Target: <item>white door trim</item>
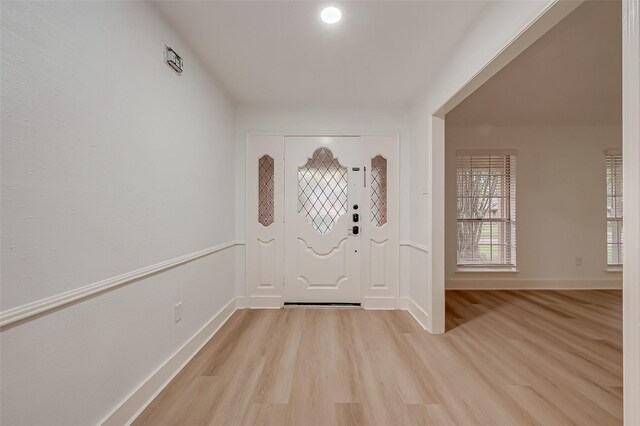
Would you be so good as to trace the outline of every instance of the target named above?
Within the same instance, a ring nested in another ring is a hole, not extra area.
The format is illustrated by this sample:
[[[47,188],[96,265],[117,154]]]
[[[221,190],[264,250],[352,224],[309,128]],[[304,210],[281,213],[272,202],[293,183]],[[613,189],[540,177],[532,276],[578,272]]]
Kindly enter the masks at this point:
[[[436,334],[445,333],[445,238],[444,234],[445,176],[444,164],[445,124],[445,115],[521,53],[582,3],[582,1],[569,1],[551,0],[548,4],[474,74],[466,81],[439,106],[435,107],[429,116],[424,117],[428,129],[428,157],[426,161],[431,165],[428,169],[429,177],[425,184],[430,195],[427,208],[430,218],[430,240],[427,245],[432,249],[426,266],[431,286],[428,306],[422,307],[430,313],[427,331]]]
[[[624,423],[628,425],[636,425],[640,424],[640,352],[640,267],[637,261],[640,257],[640,170],[638,166],[640,162],[640,92],[640,0],[623,0],[623,32],[622,36],[623,44],[623,187],[625,223],[624,227],[625,239],[623,285],[623,345],[624,367]]]
[[[376,138],[383,137],[393,139],[395,145],[394,156],[398,165],[395,178],[397,184],[393,189],[398,198],[395,206],[396,226],[396,233],[393,251],[392,255],[398,258],[395,264],[399,265],[399,159],[399,133],[344,132],[330,131],[308,132],[286,132],[252,131],[246,133],[245,144],[245,218],[246,249],[245,254],[245,296],[241,296],[242,306],[249,308],[282,308],[284,301],[284,290],[282,286],[274,286],[268,289],[259,287],[255,277],[255,273],[250,265],[255,265],[259,260],[255,258],[256,246],[252,242],[256,236],[256,206],[257,192],[254,184],[255,174],[251,170],[257,158],[257,152],[252,151],[252,144],[270,141],[272,146],[268,149],[260,150],[262,154],[268,153],[273,158],[283,158],[284,152],[284,142],[286,137],[315,137],[319,136],[338,137],[359,137],[363,138],[372,137]],[[398,301],[399,293],[399,266],[388,286],[388,294],[382,296],[378,294],[368,294],[365,288],[366,284],[362,283],[362,306],[366,309],[394,309],[401,308]],[[284,262],[284,228],[282,224],[282,217],[278,216],[275,220],[280,224],[276,234],[283,243],[276,254]],[[284,181],[276,185],[276,203],[284,204]],[[278,138],[279,144],[274,143],[272,138]],[[284,278],[284,272],[280,277],[280,283]],[[368,263],[362,261],[362,266]]]
[[[398,138],[393,136],[363,136],[363,159],[367,169],[367,180],[369,184],[365,189],[365,201],[362,206],[370,213],[371,205],[372,160],[379,155],[386,159],[387,173],[387,184],[390,189],[387,195],[387,223],[378,227],[371,222],[363,225],[363,251],[368,261],[363,262],[363,294],[362,305],[365,309],[390,310],[399,308],[399,283],[400,269],[399,264],[400,252],[399,229],[399,193],[400,189],[399,144]]]
[[[284,159],[284,136],[275,134],[255,135],[248,134],[246,140],[245,180],[245,233],[246,237],[245,256],[245,294],[242,305],[253,308],[280,308],[283,304],[283,261],[284,257],[283,224],[284,213],[283,209],[284,187],[282,174]],[[258,222],[258,185],[259,181],[258,162],[266,154],[274,160],[274,200],[273,223],[265,226]]]

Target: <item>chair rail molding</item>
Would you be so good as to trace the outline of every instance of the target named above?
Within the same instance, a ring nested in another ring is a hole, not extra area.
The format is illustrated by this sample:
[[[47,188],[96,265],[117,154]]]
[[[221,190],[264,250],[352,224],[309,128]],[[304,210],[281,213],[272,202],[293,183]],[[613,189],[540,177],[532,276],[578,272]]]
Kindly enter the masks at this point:
[[[232,240],[224,243],[178,257],[130,272],[86,285],[12,308],[0,312],[0,328],[16,323],[73,303],[79,302],[89,297],[103,293],[111,289],[124,286],[146,277],[190,262],[237,245],[244,245],[243,241]]]
[[[416,242],[410,241],[400,241],[400,246],[402,246],[411,247],[429,254],[430,250],[429,247],[425,245]]]

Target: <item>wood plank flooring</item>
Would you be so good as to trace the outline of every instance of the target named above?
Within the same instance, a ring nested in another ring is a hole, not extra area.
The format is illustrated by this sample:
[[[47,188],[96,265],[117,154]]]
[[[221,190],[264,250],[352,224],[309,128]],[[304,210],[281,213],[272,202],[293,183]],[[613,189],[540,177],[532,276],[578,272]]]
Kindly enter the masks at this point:
[[[137,419],[136,425],[489,425],[622,425],[622,380],[621,291],[447,291],[447,334],[431,335],[422,329],[406,311],[387,311],[289,309],[277,310],[239,310]]]

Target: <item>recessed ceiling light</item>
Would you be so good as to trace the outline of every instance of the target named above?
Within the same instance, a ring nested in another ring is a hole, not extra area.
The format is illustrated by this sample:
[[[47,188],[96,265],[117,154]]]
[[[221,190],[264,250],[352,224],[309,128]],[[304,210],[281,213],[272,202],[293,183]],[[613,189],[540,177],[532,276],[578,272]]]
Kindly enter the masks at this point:
[[[330,6],[332,7],[327,7],[322,10],[321,13],[321,18],[325,23],[332,24],[337,23],[341,18],[341,10],[336,7]]]

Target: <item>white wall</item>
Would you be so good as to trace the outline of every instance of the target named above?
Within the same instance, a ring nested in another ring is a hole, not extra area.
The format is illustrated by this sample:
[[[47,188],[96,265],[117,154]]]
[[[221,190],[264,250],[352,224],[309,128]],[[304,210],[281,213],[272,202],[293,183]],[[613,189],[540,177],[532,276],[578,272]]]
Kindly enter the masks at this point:
[[[7,310],[187,254],[234,240],[234,108],[191,52],[149,4],[140,2],[7,2],[2,4],[2,194],[1,224],[2,240],[2,311]],[[5,327],[1,335],[1,424],[87,425],[100,421],[234,297],[234,252],[227,249],[144,279]],[[185,59],[185,72],[179,77],[163,62],[164,43],[174,47]],[[183,320],[174,324],[174,304],[183,301]]]
[[[429,82],[425,90],[412,107],[411,118],[410,156],[411,160],[410,177],[410,233],[414,241],[429,246],[430,253],[415,251],[410,267],[409,297],[429,318],[427,328],[434,333],[444,333],[444,234],[443,230],[444,216],[444,139],[439,137],[434,145],[432,138],[435,131],[444,135],[443,120],[431,117],[451,98],[470,81],[544,10],[555,1],[539,1],[493,2],[486,7],[434,79]]]
[[[446,204],[445,208],[446,284],[448,288],[621,288],[621,274],[607,273],[606,250],[606,204],[605,153],[607,149],[622,149],[622,127],[460,127],[446,126]],[[517,273],[488,274],[484,273],[456,273],[456,150],[468,150],[489,149],[516,150],[516,175]],[[576,266],[576,257],[582,258],[582,265]]]
[[[246,106],[238,109],[237,114],[236,139],[236,211],[239,212],[236,221],[236,233],[239,239],[243,239],[245,234],[244,212],[245,208],[245,161],[246,133],[251,132],[264,132],[299,135],[324,133],[351,134],[399,134],[400,144],[400,240],[408,239],[409,211],[407,207],[409,198],[408,189],[409,168],[408,133],[408,110],[400,108],[359,108],[337,107],[311,107],[287,108]],[[238,296],[244,295],[245,287],[243,275],[239,275],[236,291]],[[406,281],[408,277],[401,274],[400,289],[400,297],[406,296]],[[406,250],[404,247],[401,251],[401,263]],[[239,262],[244,268],[244,260],[239,258]],[[243,259],[244,252],[240,255]]]

